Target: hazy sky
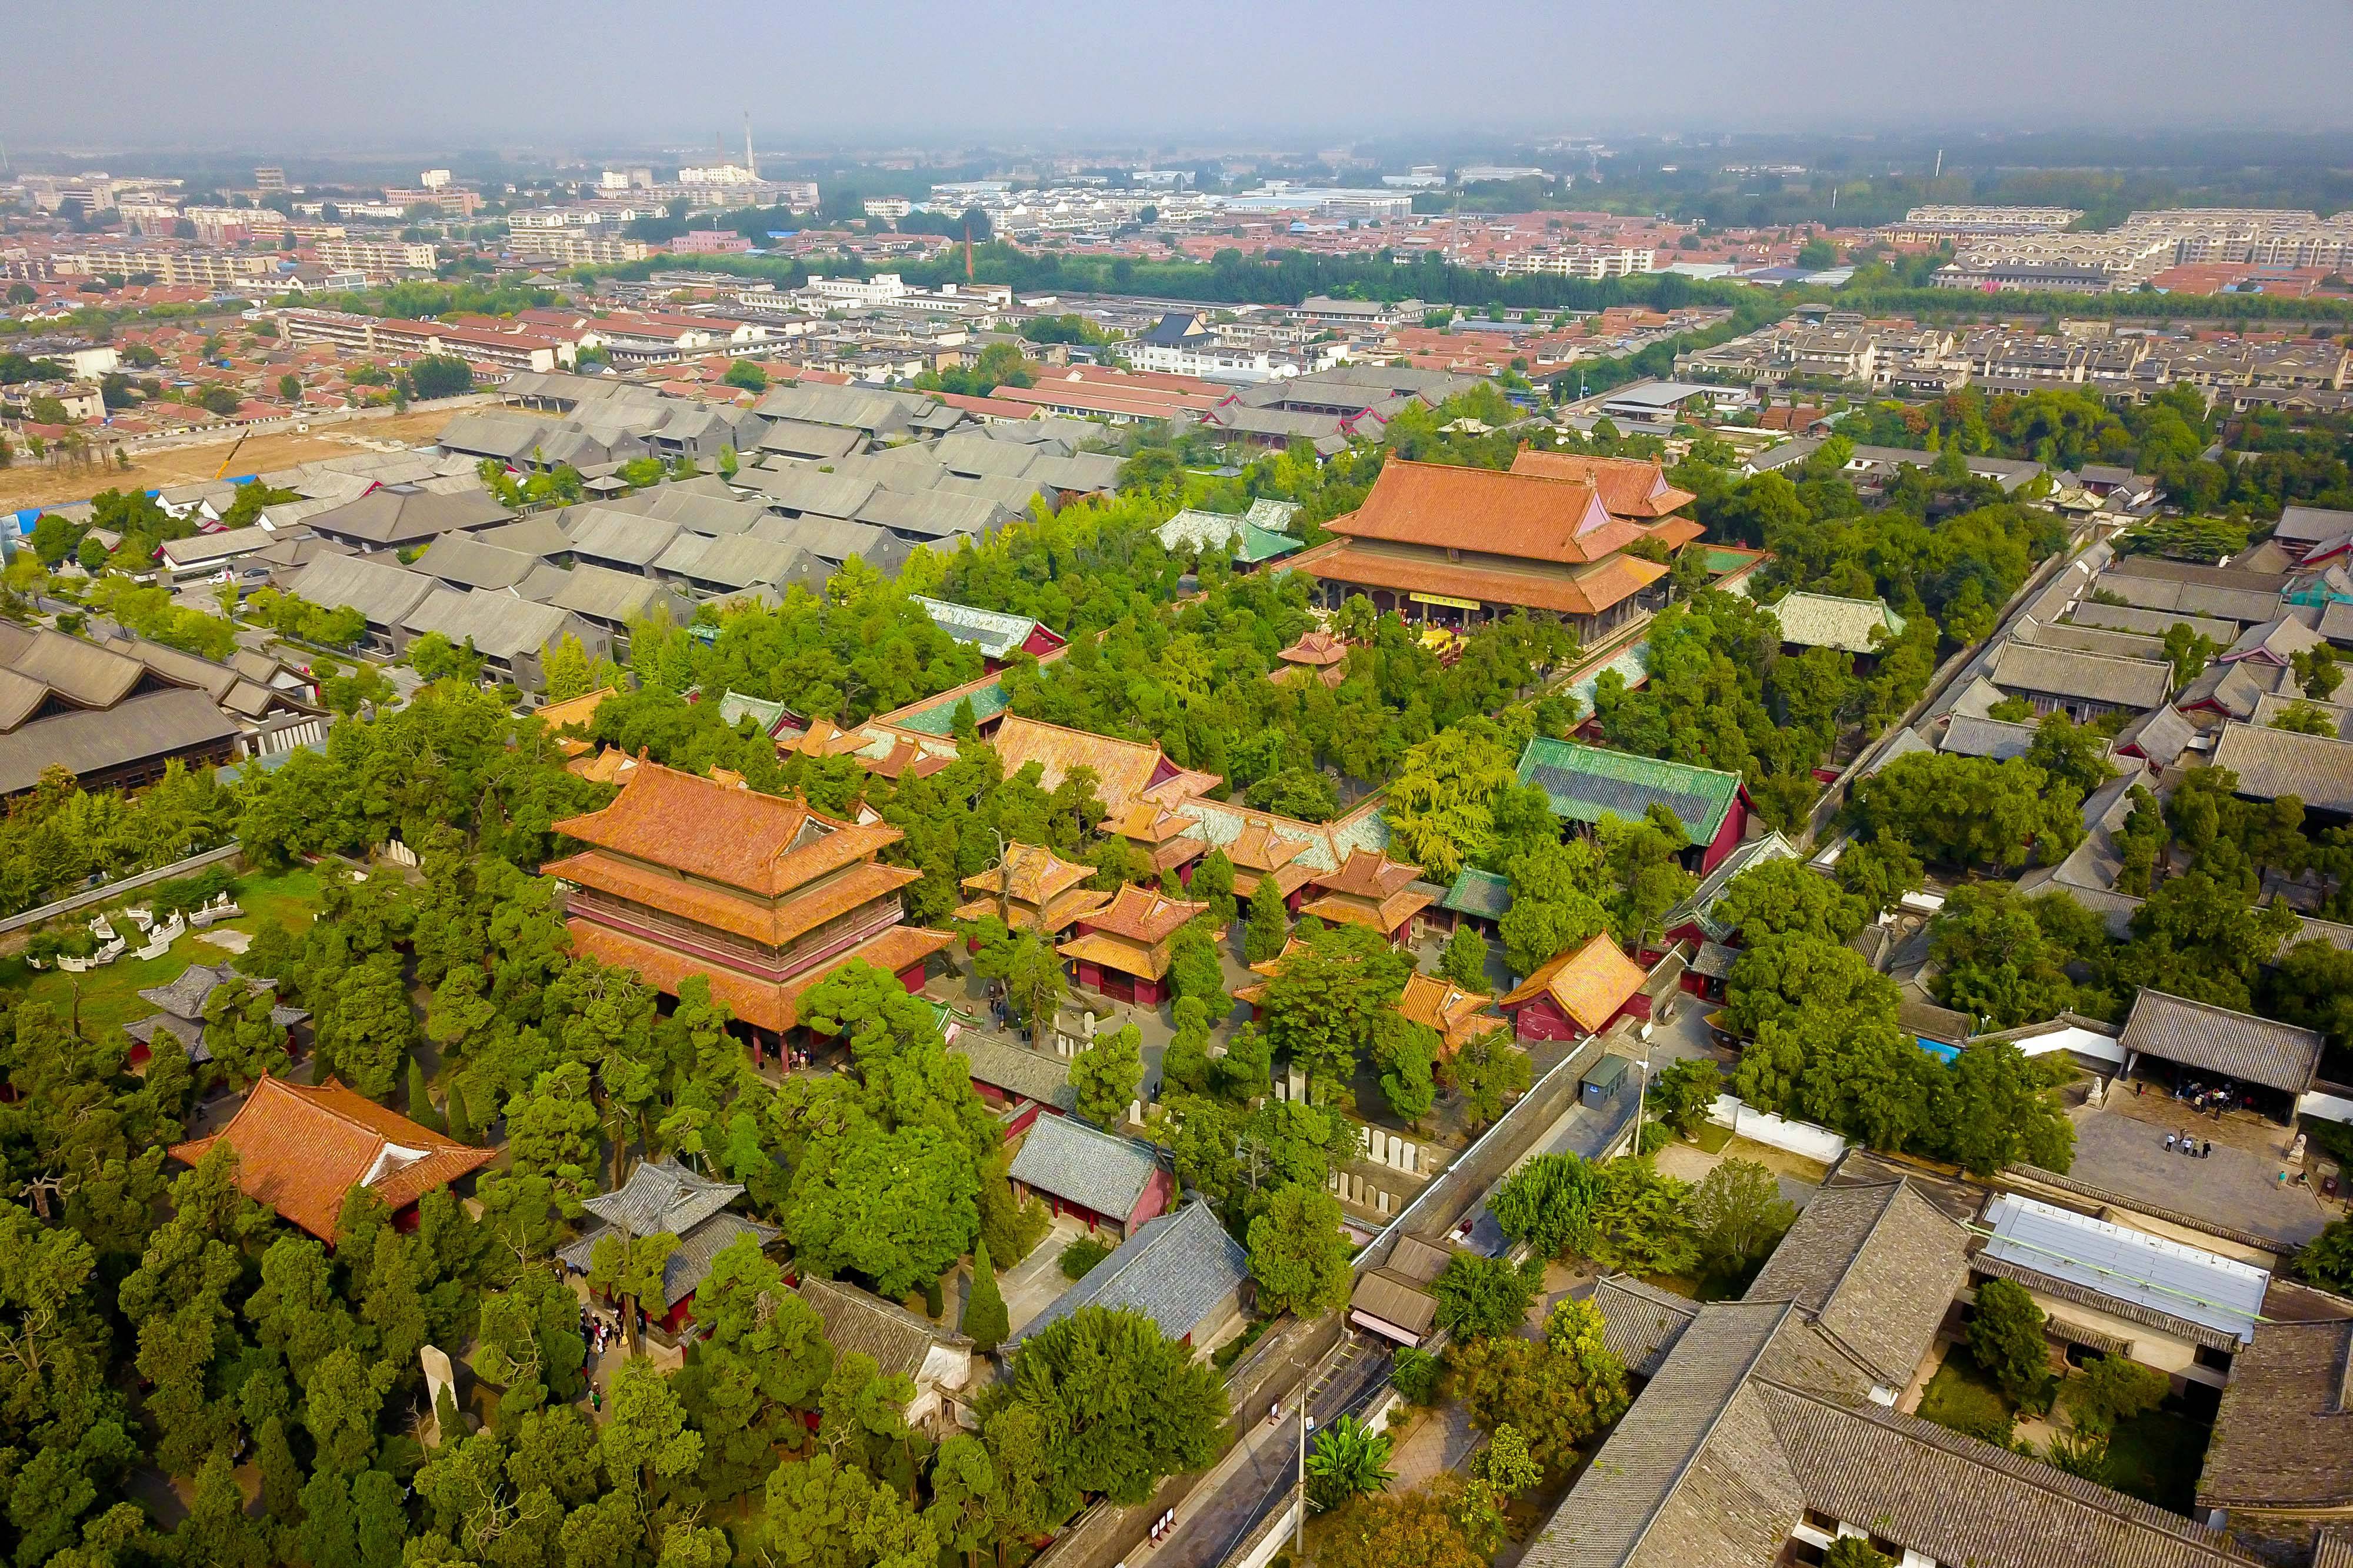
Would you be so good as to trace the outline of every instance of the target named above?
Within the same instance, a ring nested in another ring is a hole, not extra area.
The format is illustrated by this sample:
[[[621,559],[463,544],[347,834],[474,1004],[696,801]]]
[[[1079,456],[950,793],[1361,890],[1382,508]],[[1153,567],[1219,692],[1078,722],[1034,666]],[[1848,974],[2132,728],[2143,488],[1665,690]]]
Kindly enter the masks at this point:
[[[2246,124],[2316,130],[2353,126],[2353,5],[2345,0],[2280,0],[2245,8],[2175,0],[1871,0],[1812,5],[1766,0],[1492,0],[1475,6],[1399,0],[1262,0],[1239,6],[1134,0],[865,0],[865,4],[603,0],[512,6],[495,1],[92,0],[61,7],[22,1],[0,29],[0,133],[12,146],[263,148],[291,160],[304,148],[540,147],[704,138],[747,110],[769,143],[1140,139],[1199,142],[1282,132],[1338,138],[1406,132],[2100,126],[2118,130]]]

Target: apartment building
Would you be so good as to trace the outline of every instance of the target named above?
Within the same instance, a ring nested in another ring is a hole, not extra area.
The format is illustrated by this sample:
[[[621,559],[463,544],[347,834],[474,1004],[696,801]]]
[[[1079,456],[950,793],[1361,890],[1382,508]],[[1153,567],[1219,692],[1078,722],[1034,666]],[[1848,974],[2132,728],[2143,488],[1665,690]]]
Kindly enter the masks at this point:
[[[1957,253],[1953,264],[1937,271],[1931,279],[1936,287],[1998,291],[2047,291],[2096,294],[2134,289],[2176,261],[2173,239],[2152,234],[2119,232],[2099,235],[2065,233],[1984,238],[1967,244]]]
[[[58,277],[152,275],[156,281],[169,286],[231,289],[245,287],[269,277],[277,269],[278,258],[270,255],[189,249],[125,247],[51,253],[50,268]]]
[[[1914,207],[1900,223],[1888,226],[1882,233],[1894,243],[1933,244],[1968,237],[2057,234],[2084,217],[2084,210],[2063,207],[1962,204],[1935,204]]]
[[[1541,248],[1502,257],[1493,267],[1503,276],[1557,276],[1594,280],[1655,270],[1656,250],[1645,247],[1605,247],[1572,246],[1555,248]]]
[[[511,241],[514,253],[564,265],[611,265],[645,259],[654,254],[652,247],[641,241],[566,231],[516,234]]]
[[[399,270],[434,270],[439,258],[437,247],[430,243],[395,240],[343,238],[318,241],[311,248],[320,264],[337,269],[356,269],[373,273],[388,273]]]

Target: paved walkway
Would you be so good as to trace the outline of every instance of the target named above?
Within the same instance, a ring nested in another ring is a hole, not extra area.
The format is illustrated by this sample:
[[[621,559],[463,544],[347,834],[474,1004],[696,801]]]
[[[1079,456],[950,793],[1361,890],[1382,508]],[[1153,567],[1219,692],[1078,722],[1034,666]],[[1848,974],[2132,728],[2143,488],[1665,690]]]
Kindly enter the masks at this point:
[[[1083,1224],[1068,1216],[1059,1216],[1050,1231],[1020,1263],[1000,1275],[998,1285],[1007,1308],[1009,1331],[1018,1331],[1074,1283],[1060,1273],[1058,1261],[1064,1247],[1087,1233]]]
[[[2079,1112],[2074,1161],[2067,1174],[2077,1180],[2214,1224],[2300,1246],[2318,1234],[2337,1213],[2307,1188],[2282,1184],[2278,1177],[2289,1168],[2276,1157],[2229,1146],[2218,1139],[2211,1156],[2196,1160],[2165,1150],[2166,1125],[2108,1110]],[[2199,1126],[2198,1118],[2185,1114],[2178,1120],[2180,1126]]]
[[[1442,1473],[1460,1469],[1487,1439],[1472,1426],[1459,1401],[1421,1411],[1393,1448],[1390,1467],[1398,1473],[1390,1490],[1402,1491],[1422,1487]]]

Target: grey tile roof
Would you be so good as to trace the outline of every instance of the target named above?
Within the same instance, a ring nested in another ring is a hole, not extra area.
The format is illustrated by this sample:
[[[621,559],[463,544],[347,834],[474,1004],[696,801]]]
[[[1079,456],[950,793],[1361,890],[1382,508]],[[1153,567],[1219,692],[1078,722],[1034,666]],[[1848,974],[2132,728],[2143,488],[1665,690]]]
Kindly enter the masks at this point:
[[[796,1289],[823,1321],[825,1337],[838,1353],[859,1352],[873,1358],[881,1373],[916,1376],[934,1344],[969,1349],[972,1342],[965,1336],[935,1324],[855,1286],[814,1276],[804,1276]]]
[[[620,1190],[585,1200],[584,1207],[599,1217],[641,1237],[665,1232],[680,1236],[720,1211],[746,1190],[742,1184],[716,1182],[668,1160],[647,1160],[635,1166]]]
[[[1195,1202],[1145,1225],[1029,1321],[1009,1343],[1017,1344],[1086,1305],[1138,1311],[1153,1319],[1165,1337],[1182,1340],[1200,1330],[1206,1321],[1241,1289],[1250,1277],[1248,1254],[1226,1231],[1207,1202]]]
[[[106,709],[69,711],[21,724],[0,738],[0,795],[33,788],[47,767],[60,766],[78,778],[141,762],[203,752],[229,742],[239,733],[239,725],[203,691],[176,689],[140,693]]]
[[[554,605],[533,602],[512,594],[437,587],[402,619],[403,629],[417,636],[437,632],[460,646],[470,640],[478,652],[501,662],[539,653],[560,639],[574,625],[567,612]]]
[[[2308,807],[2353,814],[2353,742],[2232,721],[2225,722],[2213,752],[2213,766],[2235,773],[2238,795],[2269,800],[2294,794]]]
[[[744,1236],[751,1236],[763,1248],[782,1234],[777,1227],[723,1211],[680,1235],[680,1243],[665,1261],[663,1275],[664,1308],[674,1306],[699,1289],[717,1254]],[[559,1250],[557,1257],[566,1265],[585,1274],[591,1268],[595,1245],[607,1235],[623,1234],[611,1226],[600,1226]]]
[[[2353,1506],[2353,1404],[2348,1400],[2348,1365],[2353,1365],[2353,1320],[2318,1321],[2267,1321],[2256,1326],[2251,1346],[2235,1357],[2221,1397],[2197,1493],[2200,1505],[2330,1510]]]
[[[1060,1060],[971,1028],[958,1030],[951,1052],[965,1057],[970,1079],[1000,1090],[1068,1113],[1075,1109],[1078,1095],[1069,1080],[1068,1067]]]
[[[790,513],[844,519],[853,518],[877,488],[874,479],[839,472],[825,472],[815,467],[797,465],[773,468],[740,468],[733,483],[753,492],[769,509]]]
[[[2267,692],[2259,696],[2248,721],[2258,728],[2269,728],[2278,719],[2298,706],[2310,708],[2335,725],[2338,739],[2353,738],[2353,707],[2296,696],[2293,692]]]
[[[796,546],[746,535],[724,538],[686,532],[674,540],[654,564],[658,573],[717,585],[723,590],[770,585],[780,588],[813,576],[820,584],[825,574],[813,557]]]
[[[752,537],[790,543],[829,563],[839,565],[853,558],[862,560],[886,575],[894,575],[912,554],[913,547],[895,534],[871,524],[813,514],[788,517],[772,517],[752,529]]]
[[[1010,1180],[1083,1207],[1108,1218],[1124,1222],[1138,1205],[1158,1167],[1149,1147],[1060,1115],[1041,1115],[1032,1125],[1008,1171]]]
[[[307,521],[315,533],[351,540],[362,545],[386,548],[424,541],[445,532],[478,528],[511,520],[514,514],[479,487],[449,494],[405,487],[378,489],[345,505],[312,515]]]
[[[684,529],[679,523],[624,510],[610,505],[592,505],[570,509],[565,526],[573,549],[577,554],[624,566],[646,567],[658,559]]]
[[[1943,752],[2002,760],[2021,756],[2030,749],[2037,734],[2036,725],[1957,715],[1952,717],[1937,748]]]
[[[1692,891],[1662,918],[1662,930],[1672,931],[1688,921],[1697,921],[1704,934],[1720,941],[1732,933],[1712,916],[1735,876],[1754,867],[1798,858],[1798,851],[1778,831],[1769,831],[1760,837],[1746,840],[1732,850]]]
[[[2242,625],[2270,620],[2279,612],[2280,597],[2275,590],[2223,586],[2141,575],[2111,569],[2095,580],[2092,591],[2115,595],[2130,605],[2147,610],[2230,620]]]
[[[1746,1381],[1792,1310],[1783,1303],[1717,1302],[1704,1307],[1578,1481],[1533,1541],[1523,1561],[1531,1568],[1615,1568],[1634,1562]],[[1668,1552],[1652,1560],[1690,1564],[1770,1563],[1776,1561],[1800,1509],[1784,1506],[1774,1510],[1774,1523],[1727,1552],[1724,1542],[1702,1543],[1678,1520],[1669,1522]],[[1718,1510],[1719,1530],[1739,1516],[1730,1510]]]
[[[1814,1195],[1753,1282],[1746,1300],[1793,1300],[1886,1385],[1901,1391],[1932,1344],[1949,1302],[1965,1278],[1968,1232],[1901,1181],[1827,1186]]]
[[[437,586],[433,579],[403,567],[385,558],[353,555],[322,555],[301,568],[288,587],[293,595],[325,608],[350,607],[358,610],[372,627],[386,628],[396,626]]]
[[[826,463],[862,450],[869,437],[862,430],[785,418],[776,422],[762,435],[757,449],[787,458]]]
[[[452,533],[438,537],[413,563],[413,570],[455,588],[508,589],[522,582],[540,563],[535,555],[491,546],[469,534]]]
[[[1988,669],[1989,679],[2005,689],[2102,703],[2142,711],[2164,702],[2172,682],[2172,666],[2162,661],[2119,658],[2013,641],[1998,649]]]
[[[2085,600],[2075,605],[2067,617],[2078,625],[2162,637],[2175,625],[2187,625],[2192,633],[2204,636],[2220,646],[2227,646],[2237,635],[2239,622],[2126,605],[2112,605]]]
[[[617,628],[666,605],[677,625],[691,620],[691,605],[670,584],[652,577],[585,563],[567,570],[552,566],[543,567],[518,587],[518,596],[558,607]]]
[[[2284,506],[2274,533],[2274,538],[2306,545],[2327,542],[2353,532],[2353,511],[2298,505]]]
[[[879,489],[860,510],[857,520],[904,533],[913,533],[928,539],[981,533],[1010,519],[1010,510],[1002,503],[986,497],[935,490],[912,494]]]
[[[2172,765],[2198,735],[2198,728],[2172,706],[2160,706],[2131,721],[2117,733],[2114,744],[2118,748],[2132,746],[2159,769]]]
[[[2205,1072],[2297,1094],[2309,1089],[2322,1052],[2325,1037],[2315,1031],[2144,988],[2138,992],[2119,1039],[2127,1054],[2145,1054]]]
[[[1700,1303],[1662,1289],[1630,1275],[1608,1275],[1598,1282],[1591,1301],[1605,1317],[1605,1345],[1624,1363],[1630,1373],[1647,1378],[1654,1377],[1683,1334],[1700,1312]]]

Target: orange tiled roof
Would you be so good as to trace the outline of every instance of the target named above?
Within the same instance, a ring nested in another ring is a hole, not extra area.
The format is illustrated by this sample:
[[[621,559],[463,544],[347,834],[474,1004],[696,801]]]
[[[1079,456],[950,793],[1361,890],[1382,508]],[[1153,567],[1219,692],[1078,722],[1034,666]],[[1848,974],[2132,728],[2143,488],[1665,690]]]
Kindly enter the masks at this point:
[[[1672,516],[1662,520],[1646,530],[1649,536],[1663,543],[1672,551],[1678,550],[1702,537],[1704,531],[1703,526],[1694,520],[1680,516]]]
[[[1321,630],[1310,630],[1293,644],[1279,652],[1278,657],[1286,662],[1320,668],[1344,663],[1349,652],[1346,642],[1334,634]]]
[[[825,816],[803,803],[736,787],[641,760],[613,802],[598,811],[555,824],[557,832],[604,849],[770,898],[871,856],[902,837],[898,829],[878,823],[853,825]]]
[[[1150,799],[1140,799],[1108,826],[1118,835],[1142,844],[1157,846],[1189,830],[1193,825],[1191,818],[1168,810]]]
[[[574,725],[586,726],[603,702],[616,693],[613,688],[600,688],[575,698],[547,704],[537,710],[535,715],[554,732]]]
[[[858,731],[846,731],[820,716],[813,720],[807,731],[778,741],[776,749],[783,753],[797,753],[818,757],[846,754],[859,750],[871,742],[865,735]]]
[[[1417,972],[1409,975],[1397,1008],[1407,1020],[1432,1028],[1440,1036],[1448,1051],[1451,1051],[1471,1040],[1502,1026],[1504,1020],[1487,1012],[1493,999],[1483,992],[1468,992],[1446,980]]]
[[[642,940],[575,917],[566,922],[575,952],[634,972],[658,990],[675,997],[683,980],[699,974],[708,979],[712,997],[726,1003],[736,1017],[778,1035],[797,1026],[798,995],[855,959],[894,973],[955,943],[953,934],[902,924],[886,929],[846,953],[780,984],[696,960]]]
[[[1176,931],[1208,909],[1208,903],[1171,899],[1157,890],[1129,884],[1121,887],[1110,906],[1088,917],[1087,923],[1099,931],[1145,943],[1156,943],[1171,938]]]
[[[1594,616],[1630,597],[1667,573],[1665,565],[1620,554],[1582,574],[1568,576],[1556,568],[1464,565],[1390,547],[1368,546],[1340,539],[1291,559],[1290,568],[1334,581],[1403,593],[1421,593],[1583,616]]]
[[[1579,947],[1554,956],[1502,999],[1500,1005],[1509,1008],[1548,994],[1570,1018],[1589,1033],[1600,1029],[1643,984],[1646,973],[1622,952],[1610,935],[1602,931]]]
[[[615,747],[607,746],[592,757],[575,753],[566,770],[591,782],[609,784],[621,782],[634,773],[638,765],[637,759]],[[585,747],[586,742],[571,742]]]
[[[960,887],[994,897],[1001,894],[1017,901],[1040,907],[1093,876],[1093,867],[1062,859],[1048,847],[1016,843],[1008,845],[1000,866],[961,879]]]
[[[1310,900],[1301,908],[1302,915],[1314,915],[1328,922],[1354,924],[1380,931],[1385,936],[1395,932],[1407,921],[1434,901],[1429,894],[1408,890],[1397,893],[1376,902],[1366,901],[1353,895],[1328,895]]]
[[[1599,491],[1603,505],[1612,516],[1645,521],[1662,517],[1696,499],[1693,494],[1674,488],[1666,481],[1662,466],[1656,459],[1599,457],[1537,451],[1524,447],[1516,454],[1511,472],[1590,483]]]
[[[860,764],[871,774],[894,781],[911,772],[916,778],[925,778],[953,764],[954,756],[932,752],[907,737],[894,739],[891,751],[880,759],[860,756]]]
[[[871,861],[855,865],[815,888],[797,890],[774,903],[712,888],[594,849],[543,866],[544,874],[775,947],[783,947],[826,921],[923,879],[919,870]]]
[[[991,739],[1008,777],[1034,760],[1041,765],[1041,786],[1051,792],[1077,767],[1091,768],[1096,778],[1096,795],[1112,818],[1117,820],[1135,799],[1148,792],[1160,799],[1200,793],[1219,783],[1217,776],[1176,768],[1155,744],[1118,739],[1008,714]],[[1165,768],[1173,774],[1155,786],[1154,780]]]
[[[313,1236],[332,1243],[344,1198],[353,1186],[369,1185],[393,1212],[494,1159],[494,1151],[464,1145],[372,1102],[332,1079],[313,1088],[264,1075],[227,1126],[216,1135],[172,1146],[171,1155],[193,1166],[217,1142],[225,1142],[237,1152],[238,1189]]]
[[[1017,901],[1011,908],[1008,930],[1031,931],[1052,937],[1107,904],[1113,895],[1098,890],[1077,889],[1056,896],[1042,906],[1026,906]],[[1000,903],[995,897],[983,896],[959,906],[953,913],[957,920],[974,921],[994,917],[1002,918]]]
[[[1356,511],[1327,523],[1328,531],[1349,538],[1415,544],[1431,548],[1470,548],[1486,553],[1558,564],[1585,564],[1599,561],[1639,537],[1639,531],[1611,515],[1592,483],[1508,471],[1419,463],[1392,458]]]
[[[1088,962],[1141,978],[1157,981],[1166,973],[1170,963],[1169,945],[1166,942],[1143,946],[1110,935],[1090,932],[1058,944],[1057,952],[1075,962]]]
[[[1420,867],[1394,860],[1385,853],[1359,848],[1353,850],[1335,870],[1315,874],[1310,880],[1320,889],[1376,900],[1385,899],[1406,888],[1420,875]]]

